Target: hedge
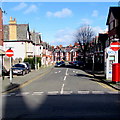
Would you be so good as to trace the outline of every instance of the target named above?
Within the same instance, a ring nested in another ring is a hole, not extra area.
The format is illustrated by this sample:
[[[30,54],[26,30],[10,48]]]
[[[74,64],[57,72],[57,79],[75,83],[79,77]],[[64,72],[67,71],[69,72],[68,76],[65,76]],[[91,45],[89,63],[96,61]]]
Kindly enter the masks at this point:
[[[35,69],[35,57],[31,57],[33,58],[26,58],[25,57],[24,62],[28,62],[31,66],[31,69]],[[38,65],[39,62],[39,67],[41,67],[41,58],[40,57],[36,57],[36,61]]]

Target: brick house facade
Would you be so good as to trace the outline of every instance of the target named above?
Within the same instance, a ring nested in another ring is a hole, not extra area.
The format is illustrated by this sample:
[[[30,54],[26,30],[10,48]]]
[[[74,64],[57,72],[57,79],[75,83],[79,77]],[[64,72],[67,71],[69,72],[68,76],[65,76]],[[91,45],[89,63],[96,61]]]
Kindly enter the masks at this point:
[[[120,41],[120,7],[110,7],[109,10],[108,16],[107,20],[106,25],[108,25],[108,37],[107,46],[105,47],[108,47],[113,40],[114,39],[118,39],[119,43]],[[118,52],[118,57],[119,55],[118,59],[119,64],[120,62],[120,50]]]

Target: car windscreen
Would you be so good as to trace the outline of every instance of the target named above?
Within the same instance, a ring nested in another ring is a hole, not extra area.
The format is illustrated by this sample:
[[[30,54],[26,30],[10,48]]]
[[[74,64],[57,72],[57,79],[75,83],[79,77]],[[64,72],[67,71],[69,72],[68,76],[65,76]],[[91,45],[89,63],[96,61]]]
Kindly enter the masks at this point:
[[[25,66],[21,64],[16,64],[12,67],[20,67],[25,68]]]

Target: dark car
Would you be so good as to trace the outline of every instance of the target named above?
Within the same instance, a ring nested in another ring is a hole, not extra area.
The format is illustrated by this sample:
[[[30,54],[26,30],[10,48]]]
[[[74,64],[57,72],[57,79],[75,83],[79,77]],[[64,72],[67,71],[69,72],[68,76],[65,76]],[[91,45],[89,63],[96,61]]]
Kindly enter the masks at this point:
[[[27,67],[28,71],[31,72],[31,65],[27,62],[24,63],[28,66]]]
[[[57,61],[55,65],[55,67],[61,67],[65,66],[65,62],[63,61]]]
[[[26,69],[27,67],[28,73],[31,72],[31,66],[28,62],[24,62],[22,63],[18,63],[21,64],[25,65]]]
[[[70,65],[74,67],[84,67],[84,62],[82,61],[72,61],[68,63],[70,64]]]
[[[20,75],[24,75],[28,73],[28,71],[25,65],[23,64],[14,64],[16,65],[12,66],[12,69],[11,67],[13,74]]]

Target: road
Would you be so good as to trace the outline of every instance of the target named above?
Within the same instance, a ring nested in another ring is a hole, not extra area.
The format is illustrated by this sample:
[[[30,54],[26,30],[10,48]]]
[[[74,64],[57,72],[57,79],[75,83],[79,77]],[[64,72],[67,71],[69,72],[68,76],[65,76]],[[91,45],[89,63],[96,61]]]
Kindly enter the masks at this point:
[[[19,120],[34,119],[57,119],[61,120],[62,119],[67,120],[71,119],[90,120],[96,120],[101,119],[108,120],[118,120],[120,115],[120,96],[119,92],[109,87],[98,80],[94,79],[94,78],[83,71],[79,69],[70,68],[64,67],[66,68],[61,68],[57,67],[59,68],[54,68],[48,73],[43,76],[37,77],[36,75],[36,79],[32,79],[30,83],[29,82],[22,86],[20,88],[3,95],[2,97],[3,103],[3,118],[9,118]]]

